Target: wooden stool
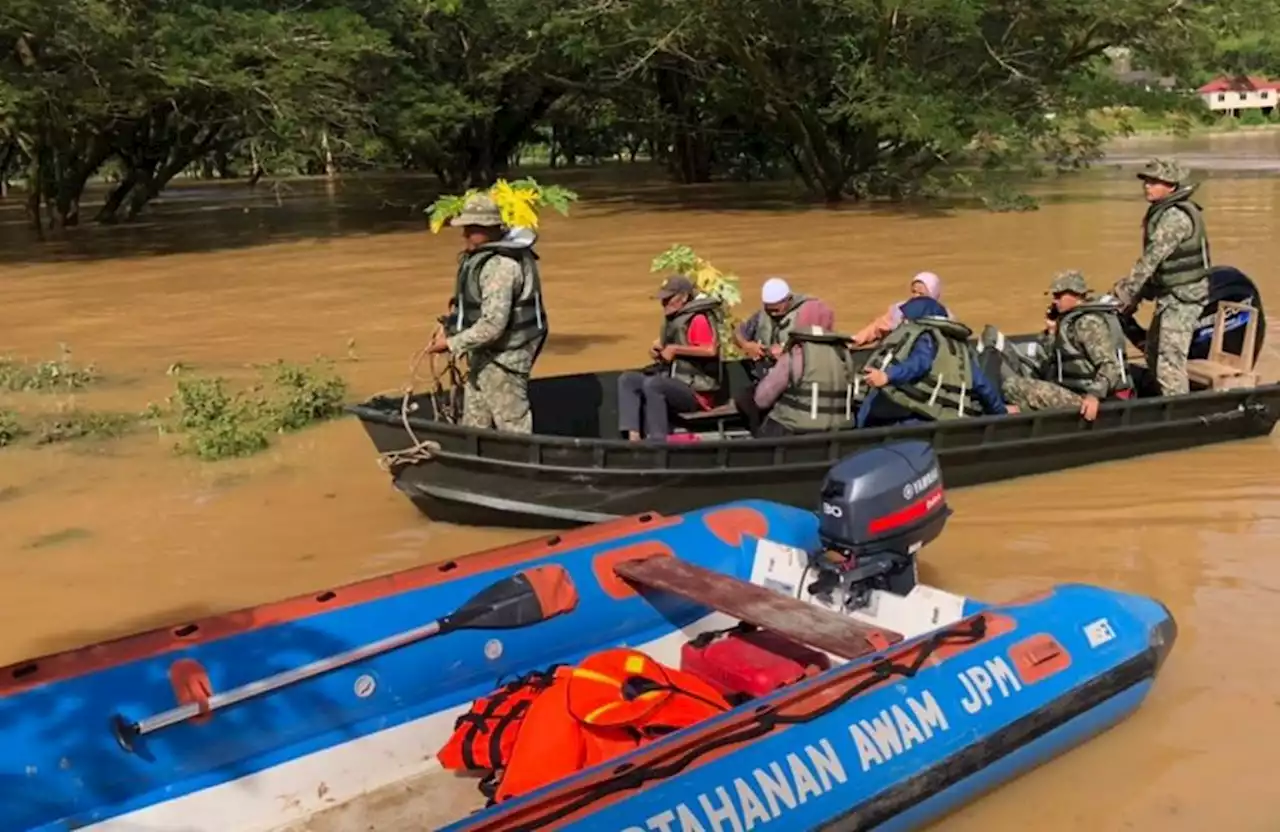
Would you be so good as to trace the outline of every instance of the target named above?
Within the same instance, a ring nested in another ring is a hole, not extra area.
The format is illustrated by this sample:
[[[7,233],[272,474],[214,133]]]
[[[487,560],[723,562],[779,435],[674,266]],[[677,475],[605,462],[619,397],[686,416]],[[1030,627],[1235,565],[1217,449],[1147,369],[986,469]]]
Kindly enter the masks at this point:
[[[1254,371],[1257,324],[1257,316],[1252,305],[1223,300],[1219,302],[1214,324],[1210,348],[1206,359],[1187,360],[1187,375],[1192,384],[1215,391],[1256,387],[1259,383],[1259,375]],[[1223,347],[1226,319],[1231,312],[1248,314],[1248,322],[1245,329],[1240,354],[1226,352]]]

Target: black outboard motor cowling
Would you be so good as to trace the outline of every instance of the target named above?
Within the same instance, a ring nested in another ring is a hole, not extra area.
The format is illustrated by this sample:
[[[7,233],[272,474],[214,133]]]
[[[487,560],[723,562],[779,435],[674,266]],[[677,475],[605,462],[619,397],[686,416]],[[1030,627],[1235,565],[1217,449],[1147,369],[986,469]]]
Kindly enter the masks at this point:
[[[1191,359],[1206,359],[1210,348],[1214,323],[1220,302],[1225,300],[1254,306],[1253,313],[1232,313],[1225,322],[1224,351],[1240,354],[1249,314],[1256,314],[1258,318],[1255,342],[1255,356],[1261,353],[1266,334],[1266,316],[1260,292],[1250,278],[1238,269],[1230,266],[1218,266],[1211,270],[1209,299],[1196,326],[1188,356]],[[1132,344],[1141,345],[1147,334],[1146,330],[1131,317],[1122,318],[1123,331]]]
[[[822,487],[819,515],[819,536],[824,550],[813,557],[810,565],[817,570],[818,580],[808,588],[813,595],[826,595],[841,589],[845,594],[845,608],[857,608],[865,603],[870,589],[877,588],[905,596],[916,583],[916,554],[925,545],[939,536],[949,515],[939,463],[929,442],[912,441],[886,444],[849,456],[831,468]]]

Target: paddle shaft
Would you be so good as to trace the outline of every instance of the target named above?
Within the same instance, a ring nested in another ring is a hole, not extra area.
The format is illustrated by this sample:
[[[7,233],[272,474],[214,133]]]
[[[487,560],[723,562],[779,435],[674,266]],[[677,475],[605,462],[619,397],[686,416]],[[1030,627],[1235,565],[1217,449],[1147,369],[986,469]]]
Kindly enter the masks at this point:
[[[134,735],[145,735],[281,688],[440,633],[442,629],[440,620],[428,624],[295,668],[213,695],[203,702],[184,705],[150,716],[131,725]]]

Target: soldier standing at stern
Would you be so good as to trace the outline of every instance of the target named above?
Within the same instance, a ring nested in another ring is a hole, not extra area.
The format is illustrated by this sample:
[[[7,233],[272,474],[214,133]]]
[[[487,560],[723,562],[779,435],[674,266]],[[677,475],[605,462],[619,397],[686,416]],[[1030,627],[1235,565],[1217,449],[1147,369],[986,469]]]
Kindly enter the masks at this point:
[[[1147,336],[1145,348],[1148,368],[1153,372],[1163,396],[1189,393],[1186,363],[1195,326],[1208,300],[1211,259],[1202,208],[1190,199],[1196,185],[1185,184],[1187,172],[1173,160],[1153,159],[1137,177],[1143,181],[1148,207],[1143,224],[1143,253],[1127,276],[1118,281],[1112,291],[1125,312],[1132,313],[1144,297],[1156,299],[1155,315]]]
[[[461,424],[466,427],[491,428],[510,433],[531,434],[533,422],[528,396],[529,375],[548,332],[532,231],[521,230],[521,235],[508,234],[499,208],[489,195],[479,194],[467,200],[461,214],[450,221],[451,226],[462,228],[466,247],[461,256],[448,329],[452,334],[439,333],[427,349],[431,353],[468,353],[469,369]]]

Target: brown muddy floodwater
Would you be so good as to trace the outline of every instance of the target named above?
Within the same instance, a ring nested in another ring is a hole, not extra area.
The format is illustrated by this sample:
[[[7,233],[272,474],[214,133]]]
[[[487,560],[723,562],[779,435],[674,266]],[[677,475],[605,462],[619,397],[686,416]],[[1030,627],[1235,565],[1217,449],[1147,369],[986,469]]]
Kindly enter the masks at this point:
[[[923,555],[928,581],[993,601],[1056,582],[1087,581],[1153,595],[1168,604],[1180,624],[1180,639],[1147,705],[1126,724],[982,800],[941,824],[948,830],[1280,830],[1280,807],[1273,801],[1280,714],[1280,440],[1274,437],[956,492],[950,530]],[[250,197],[239,184],[176,188],[143,227],[89,232],[42,248],[20,243],[18,210],[0,206],[0,354],[53,358],[61,341],[106,373],[105,384],[75,398],[79,406],[140,410],[173,390],[165,368],[179,361],[196,372],[241,376],[251,363],[332,355],[359,395],[398,387],[451,286],[457,240],[422,231],[421,208],[432,198],[428,181],[385,183],[369,180],[330,187],[308,182]],[[372,576],[527,536],[521,532],[467,529],[429,523],[392,490],[357,422],[343,420],[278,440],[268,452],[247,460],[207,465],[171,454],[172,437],[143,435],[103,444],[0,450],[0,663]],[[738,270],[750,298],[768,273],[786,274],[797,288],[830,300],[849,330],[901,296],[912,273],[927,268],[944,277],[946,303],[975,329],[988,322],[1016,332],[1040,325],[1046,280],[1055,269],[1078,266],[1104,287],[1137,255],[1142,204],[1131,170],[1103,169],[1047,184],[1043,210],[1022,214],[854,207],[833,211],[761,200],[762,188],[671,190],[629,170],[584,174],[585,201],[570,219],[550,218],[540,246],[554,334],[536,372],[550,374],[640,363],[655,326],[648,262],[672,243],[687,242],[722,268]],[[1183,153],[1201,168],[1215,259],[1249,272],[1280,309],[1280,214],[1280,133],[1239,134],[1118,144],[1112,161],[1132,162],[1157,151]],[[8,402],[24,409],[66,407],[66,397],[25,394]],[[1273,343],[1263,357],[1264,376],[1278,376],[1280,352]]]

